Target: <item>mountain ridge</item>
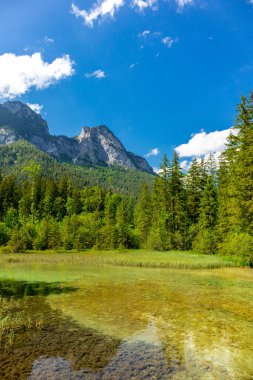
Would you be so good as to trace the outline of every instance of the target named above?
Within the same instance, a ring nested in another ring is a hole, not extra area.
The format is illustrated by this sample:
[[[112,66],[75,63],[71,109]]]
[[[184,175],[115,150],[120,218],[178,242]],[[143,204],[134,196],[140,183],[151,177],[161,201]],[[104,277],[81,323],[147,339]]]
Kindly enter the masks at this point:
[[[71,183],[75,186],[79,187],[88,186],[94,186],[98,185],[107,190],[109,189],[114,192],[136,197],[140,190],[143,183],[147,183],[150,188],[151,188],[155,179],[155,176],[144,171],[116,166],[109,167],[93,165],[85,166],[80,166],[58,161],[46,153],[40,150],[25,140],[19,140],[16,142],[0,146],[0,176],[5,177],[9,175],[14,175],[21,183],[24,179],[28,179],[27,172],[23,169],[30,165],[30,161],[34,161],[40,165],[40,172],[42,177],[58,181],[65,176],[70,179]]]
[[[40,150],[61,162],[66,162],[81,166],[95,165],[106,166],[119,166],[143,171],[154,175],[153,170],[144,158],[127,151],[120,141],[107,126],[101,125],[102,126],[90,127],[84,126],[78,136],[70,137],[61,135],[55,136],[50,134],[47,122],[27,105],[18,101],[10,101],[0,104],[0,145],[6,145],[21,140],[25,140],[32,144]]]

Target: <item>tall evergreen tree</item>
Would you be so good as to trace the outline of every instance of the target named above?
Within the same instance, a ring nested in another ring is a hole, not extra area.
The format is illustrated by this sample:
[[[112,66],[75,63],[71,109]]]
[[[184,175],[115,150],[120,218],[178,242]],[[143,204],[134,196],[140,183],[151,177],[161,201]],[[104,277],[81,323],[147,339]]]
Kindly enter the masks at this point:
[[[191,224],[196,224],[199,218],[200,208],[201,194],[205,186],[205,179],[203,179],[203,173],[205,176],[205,171],[202,169],[201,164],[196,160],[198,159],[193,159],[192,163],[187,174],[186,180],[187,200],[187,208],[188,212],[189,220]]]
[[[151,226],[152,214],[151,199],[149,191],[147,184],[143,184],[135,207],[134,214],[134,220],[135,230],[141,247],[145,247],[147,245],[147,241]]]
[[[198,223],[198,233],[193,243],[193,248],[198,251],[204,253],[209,254],[213,254],[217,252],[216,237],[217,208],[217,190],[214,177],[210,174],[208,177],[205,189],[203,191],[201,201],[201,208],[200,215]]]
[[[171,175],[169,179],[170,197],[170,224],[169,228],[171,233],[172,245],[173,248],[184,248],[184,243],[187,226],[186,198],[186,193],[184,187],[182,170],[179,161],[179,156],[175,150],[171,167]]]

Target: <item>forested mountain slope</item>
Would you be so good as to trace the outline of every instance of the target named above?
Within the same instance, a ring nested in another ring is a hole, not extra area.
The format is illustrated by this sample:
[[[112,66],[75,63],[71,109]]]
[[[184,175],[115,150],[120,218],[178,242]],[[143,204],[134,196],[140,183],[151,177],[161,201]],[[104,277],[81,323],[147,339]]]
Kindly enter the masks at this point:
[[[3,175],[13,174],[21,179],[28,175],[21,170],[28,165],[31,160],[41,165],[41,172],[43,176],[55,179],[60,179],[63,175],[67,175],[76,186],[95,185],[99,185],[106,189],[111,188],[112,191],[135,196],[139,191],[142,183],[147,183],[151,186],[153,184],[155,176],[145,172],[129,168],[125,168],[120,166],[104,167],[95,165],[85,166],[80,166],[64,163],[60,163],[28,142],[20,140],[6,145],[0,146],[0,170]]]

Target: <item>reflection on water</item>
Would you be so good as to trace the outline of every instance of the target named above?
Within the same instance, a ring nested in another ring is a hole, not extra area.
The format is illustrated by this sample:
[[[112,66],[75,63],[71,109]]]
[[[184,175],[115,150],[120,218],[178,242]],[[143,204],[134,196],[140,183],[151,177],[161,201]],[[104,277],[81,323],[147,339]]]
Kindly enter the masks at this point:
[[[55,283],[37,282],[17,281],[5,280],[0,282],[0,295],[3,297],[11,297],[20,298],[30,296],[36,296],[40,295],[43,296],[47,296],[51,294],[60,294],[70,292],[77,290],[77,288],[69,286],[62,286],[61,283]]]
[[[45,315],[47,323],[40,330],[25,332],[16,341],[15,349],[6,348],[0,352],[0,379],[94,379],[114,380],[135,379],[231,379],[249,380],[253,378],[253,315],[253,271],[238,269],[191,271],[124,268],[69,268],[65,283],[62,271],[55,271],[55,282],[51,282],[51,275],[47,278],[46,270],[41,269],[22,271],[23,282],[8,282],[8,277],[20,278],[20,273],[3,273],[4,280],[0,285],[0,290],[5,296],[15,295],[14,289],[19,288],[19,295],[30,295],[26,313],[32,313],[36,309]],[[24,282],[28,279],[32,280],[33,284]],[[42,282],[36,284],[35,277]]]

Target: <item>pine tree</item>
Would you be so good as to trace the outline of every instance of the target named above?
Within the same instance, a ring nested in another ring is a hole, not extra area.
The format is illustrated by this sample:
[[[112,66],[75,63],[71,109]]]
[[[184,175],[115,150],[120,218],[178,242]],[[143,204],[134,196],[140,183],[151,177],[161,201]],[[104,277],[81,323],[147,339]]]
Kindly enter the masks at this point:
[[[193,248],[197,251],[207,254],[213,254],[217,252],[216,237],[217,208],[217,189],[215,184],[215,180],[213,175],[209,175],[207,181],[205,189],[203,191],[201,201],[201,208],[200,215],[197,227],[198,227],[198,233],[193,243]]]
[[[128,223],[128,216],[127,203],[125,199],[122,199],[117,208],[116,215],[116,219],[115,232],[117,236],[117,247],[122,248],[127,248],[131,246],[131,238],[130,227]]]
[[[34,161],[30,161],[30,163],[28,166],[24,167],[23,171],[28,173],[30,177],[31,181],[31,207],[32,221],[34,222],[36,218],[37,216],[38,218],[38,205],[40,200],[41,190],[41,186],[40,188],[41,183],[40,178],[41,170],[40,165],[35,163]]]
[[[147,241],[149,233],[151,226],[152,211],[151,204],[151,200],[149,190],[147,184],[143,184],[141,189],[140,192],[134,212],[134,220],[135,230],[141,247],[145,247],[147,245]]]
[[[222,160],[219,171],[218,191],[219,209],[218,219],[219,247],[220,252],[226,254],[232,254],[241,256],[246,262],[253,263],[253,92],[247,100],[244,96],[238,108],[238,116],[234,127],[228,138],[228,146],[222,157]]]
[[[150,230],[147,244],[149,248],[159,250],[169,250],[171,247],[171,236],[170,225],[171,227],[170,218],[171,218],[170,191],[169,184],[171,168],[168,160],[165,154],[161,166],[161,172],[159,177],[157,177],[154,183],[151,194],[152,214],[152,224]]]
[[[184,248],[185,242],[185,235],[187,227],[186,199],[186,195],[184,187],[182,170],[179,161],[179,156],[175,150],[171,167],[171,175],[169,180],[170,196],[170,212],[169,210],[170,218],[170,228],[172,243],[172,247],[176,249],[179,248]]]
[[[237,181],[238,197],[241,208],[242,218],[242,229],[248,233],[253,234],[253,91],[248,99],[242,98],[242,102],[239,106],[239,114],[236,121],[235,130],[238,133],[231,139],[237,149],[236,162],[236,177]]]
[[[191,166],[187,174],[186,180],[187,200],[187,208],[188,212],[189,220],[191,224],[195,224],[197,223],[199,218],[200,208],[201,193],[203,190],[205,186],[203,188],[202,181],[202,172],[201,167],[196,158],[192,162]]]

